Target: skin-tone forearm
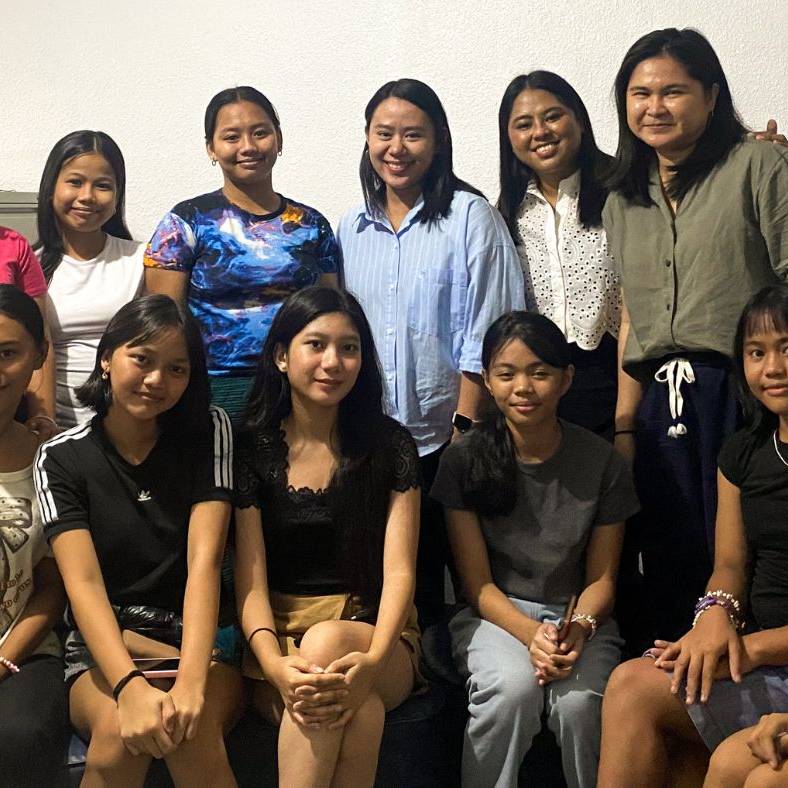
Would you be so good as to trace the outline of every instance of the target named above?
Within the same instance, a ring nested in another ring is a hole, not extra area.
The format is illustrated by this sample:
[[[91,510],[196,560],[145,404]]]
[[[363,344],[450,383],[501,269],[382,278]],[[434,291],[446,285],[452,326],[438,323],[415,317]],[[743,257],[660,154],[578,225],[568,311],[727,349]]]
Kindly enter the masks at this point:
[[[446,509],[449,541],[466,598],[482,618],[500,627],[528,646],[540,624],[521,612],[494,583],[491,573],[487,548],[476,514],[470,511]]]
[[[182,305],[186,304],[189,281],[189,275],[179,271],[171,271],[157,268],[145,267],[145,293],[150,294],[162,294],[167,295],[177,302]]]
[[[257,628],[264,627],[276,631],[275,623],[268,592],[265,547],[262,536],[261,512],[255,507],[235,509],[236,541],[234,574],[238,616],[243,636],[247,639]],[[250,642],[250,646],[264,674],[270,676],[269,667],[282,657],[278,640],[268,632],[256,633]]]
[[[623,369],[623,359],[630,328],[630,317],[625,303],[622,310],[622,318],[618,341],[618,392],[615,415],[615,430],[630,430],[634,428],[637,410],[642,396],[642,386]]]
[[[753,662],[753,667],[764,666],[788,666],[788,626],[778,628],[759,631],[743,637],[747,652]]]
[[[0,655],[17,664],[23,661],[32,654],[62,615],[65,604],[65,590],[54,560],[50,558],[42,558],[35,568],[33,582],[34,591],[28,600],[23,611],[0,649]]]
[[[402,493],[393,493],[387,522],[383,564],[383,583],[377,619],[368,654],[377,664],[384,665],[398,642],[412,606],[415,588],[415,572],[419,525],[420,490],[414,488]]]
[[[481,618],[487,620],[503,629],[516,638],[525,645],[529,646],[534,635],[541,623],[527,616],[515,607],[502,591],[493,582],[483,583],[474,596],[469,596],[469,599]]]
[[[53,538],[52,545],[63,579],[77,625],[93,658],[109,686],[114,687],[118,681],[134,669],[134,664],[123,642],[118,624],[109,602],[92,540],[88,531],[84,529],[62,532]]]
[[[478,418],[482,403],[488,399],[488,394],[485,388],[481,375],[474,373],[462,371],[461,376],[460,387],[457,404],[456,408],[457,412],[474,420]]]
[[[177,682],[189,684],[204,692],[217,623],[219,603],[220,573],[230,511],[229,504],[216,501],[199,503],[194,507],[190,520],[187,561],[188,573],[183,606],[183,637]]]

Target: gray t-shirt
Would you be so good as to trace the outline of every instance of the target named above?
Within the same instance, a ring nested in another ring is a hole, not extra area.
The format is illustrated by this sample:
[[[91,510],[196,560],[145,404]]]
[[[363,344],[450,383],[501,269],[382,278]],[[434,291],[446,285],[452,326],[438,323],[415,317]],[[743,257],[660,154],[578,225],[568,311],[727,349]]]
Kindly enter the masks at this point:
[[[564,604],[584,587],[585,554],[592,528],[622,522],[638,511],[639,505],[628,465],[609,443],[584,428],[561,421],[563,432],[561,444],[553,456],[543,463],[527,464],[518,461],[517,499],[511,514],[479,518],[488,553],[493,581],[506,595],[529,601],[550,604]],[[431,492],[432,497],[450,509],[469,509],[462,498],[469,457],[469,436],[465,436],[445,449]]]

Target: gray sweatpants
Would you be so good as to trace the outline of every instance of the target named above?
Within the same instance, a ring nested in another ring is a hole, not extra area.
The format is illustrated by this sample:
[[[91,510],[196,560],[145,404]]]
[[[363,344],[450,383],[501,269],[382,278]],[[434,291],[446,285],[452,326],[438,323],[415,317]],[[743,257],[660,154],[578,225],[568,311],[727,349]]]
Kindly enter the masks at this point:
[[[463,788],[517,788],[520,765],[541,725],[542,712],[546,711],[548,726],[560,744],[564,775],[570,788],[592,788],[596,783],[600,744],[602,695],[610,674],[619,662],[621,641],[616,623],[611,620],[600,627],[595,638],[587,642],[571,676],[541,688],[535,679],[528,649],[521,642],[501,628],[476,616],[471,608],[464,608],[450,622],[454,658],[459,670],[467,679],[469,719],[465,732],[462,769]],[[563,614],[563,608],[509,598],[527,616],[540,621],[556,621]],[[539,785],[538,774],[529,784]]]

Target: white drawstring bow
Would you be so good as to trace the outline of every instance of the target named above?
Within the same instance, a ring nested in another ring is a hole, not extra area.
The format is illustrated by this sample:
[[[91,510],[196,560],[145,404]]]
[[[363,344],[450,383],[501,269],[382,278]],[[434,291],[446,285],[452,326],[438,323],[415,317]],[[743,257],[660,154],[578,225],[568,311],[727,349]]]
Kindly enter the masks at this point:
[[[687,429],[685,425],[677,420],[682,416],[684,400],[680,390],[683,382],[694,383],[695,379],[694,371],[689,361],[683,358],[675,358],[664,363],[654,375],[656,382],[667,383],[669,388],[669,407],[674,424],[667,431],[668,437],[677,438],[687,434]]]

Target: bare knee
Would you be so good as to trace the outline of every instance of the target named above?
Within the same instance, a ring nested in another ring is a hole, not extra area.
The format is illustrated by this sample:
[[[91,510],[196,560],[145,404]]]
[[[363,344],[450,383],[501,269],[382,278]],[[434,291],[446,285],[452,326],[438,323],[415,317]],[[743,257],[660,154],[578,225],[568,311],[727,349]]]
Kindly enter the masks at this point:
[[[347,622],[329,620],[317,623],[310,628],[303,637],[299,649],[300,655],[305,659],[318,665],[324,667],[334,660],[344,656],[357,648],[357,639],[348,631]]]
[[[788,783],[788,766],[785,765],[778,771],[773,770],[768,764],[761,764],[751,771],[744,783],[743,788],[784,788]]]
[[[102,715],[94,721],[90,731],[90,741],[87,754],[86,769],[101,773],[114,771],[134,758],[125,747],[121,738],[117,714],[109,712]]]
[[[604,707],[607,714],[622,715],[634,713],[639,719],[658,718],[660,703],[671,700],[668,676],[654,666],[653,660],[641,658],[627,661],[621,664],[612,672],[604,693]]]

